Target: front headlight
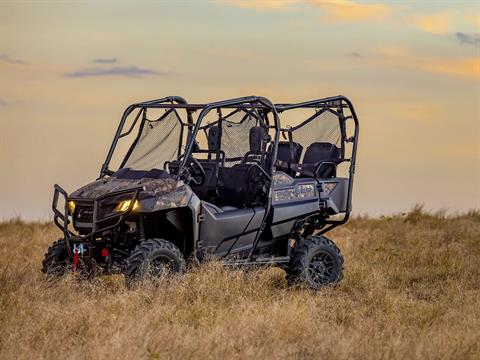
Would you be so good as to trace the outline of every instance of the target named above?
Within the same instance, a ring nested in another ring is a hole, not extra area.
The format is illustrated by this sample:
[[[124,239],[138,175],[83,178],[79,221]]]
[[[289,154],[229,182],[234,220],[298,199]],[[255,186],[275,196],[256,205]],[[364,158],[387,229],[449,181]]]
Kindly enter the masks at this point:
[[[71,215],[73,215],[74,211],[75,211],[76,205],[74,201],[69,201],[68,203],[68,207]]]
[[[119,203],[116,208],[116,211],[121,212],[125,212],[129,209],[131,204],[131,200],[126,200]],[[134,211],[139,208],[139,204],[138,200],[135,200],[134,205],[133,203],[132,211]]]

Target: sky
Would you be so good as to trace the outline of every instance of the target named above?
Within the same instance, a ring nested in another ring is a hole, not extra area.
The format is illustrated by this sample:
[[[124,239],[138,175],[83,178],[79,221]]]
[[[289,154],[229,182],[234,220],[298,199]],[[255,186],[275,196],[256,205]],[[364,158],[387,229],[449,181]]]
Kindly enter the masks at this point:
[[[427,210],[459,212],[480,207],[480,3],[473,1],[404,1],[392,2],[338,1],[197,1],[117,2],[107,1],[61,2],[0,1],[0,218],[19,216],[28,219],[49,218],[54,183],[58,183],[70,192],[96,178],[124,108],[131,103],[178,94],[194,104],[250,95],[264,96],[277,103],[302,101],[343,94],[353,101],[361,123],[353,203],[354,213],[376,216],[407,211],[415,204],[424,204]]]

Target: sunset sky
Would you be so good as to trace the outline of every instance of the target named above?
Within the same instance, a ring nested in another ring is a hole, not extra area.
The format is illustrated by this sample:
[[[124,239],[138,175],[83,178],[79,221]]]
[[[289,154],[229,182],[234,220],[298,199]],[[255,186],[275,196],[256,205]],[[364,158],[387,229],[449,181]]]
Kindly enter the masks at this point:
[[[480,208],[480,4],[473,1],[378,2],[305,0],[301,1],[229,1],[87,2],[73,3],[0,1],[0,159],[2,166],[0,181],[0,219],[18,215],[29,219],[49,217],[53,184],[57,182],[70,192],[97,177],[124,107],[131,103],[170,95],[181,95],[191,102],[204,102],[255,94],[267,97],[276,102],[294,102],[340,94],[348,96],[354,103],[360,119],[361,129],[353,205],[355,214],[367,213],[375,215],[406,211],[417,203],[424,203],[427,209],[457,211]]]

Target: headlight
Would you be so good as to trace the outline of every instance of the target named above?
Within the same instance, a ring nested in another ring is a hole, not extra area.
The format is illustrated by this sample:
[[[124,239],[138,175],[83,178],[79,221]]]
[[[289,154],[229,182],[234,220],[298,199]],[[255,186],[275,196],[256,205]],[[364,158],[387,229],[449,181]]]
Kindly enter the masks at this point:
[[[116,211],[121,212],[125,212],[129,209],[131,204],[131,200],[126,200],[119,203],[116,208]],[[139,203],[136,199],[133,205],[132,211],[134,211],[139,208]]]
[[[75,211],[76,205],[74,201],[69,201],[68,203],[68,207],[71,215],[73,215],[74,211]]]

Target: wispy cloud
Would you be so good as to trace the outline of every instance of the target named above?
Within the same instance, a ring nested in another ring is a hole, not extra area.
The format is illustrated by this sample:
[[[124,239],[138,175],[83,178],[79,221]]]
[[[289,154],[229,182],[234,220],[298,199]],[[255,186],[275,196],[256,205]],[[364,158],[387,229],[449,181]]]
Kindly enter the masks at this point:
[[[454,76],[462,76],[472,78],[480,78],[480,57],[460,58],[445,58],[429,57],[413,54],[405,48],[397,47],[387,47],[378,49],[375,57],[368,61],[377,66],[383,66],[403,68],[409,68],[422,71],[439,73]]]
[[[0,61],[11,64],[26,64],[28,63],[24,61],[19,59],[11,58],[8,54],[4,53],[3,53],[1,54],[0,55]]]
[[[81,77],[95,77],[108,76],[131,77],[137,77],[157,75],[167,75],[167,72],[160,72],[155,70],[137,67],[138,66],[119,66],[115,67],[103,67],[85,68],[77,71],[69,72],[63,75],[66,77],[80,78]]]
[[[116,58],[96,58],[98,59],[93,59],[92,62],[100,64],[110,64],[115,63],[119,60]]]
[[[452,19],[452,13],[448,12],[443,12],[435,14],[414,16],[412,19],[413,23],[420,29],[426,32],[436,34],[445,34],[449,32],[451,27]]]
[[[273,10],[284,10],[288,9],[291,5],[295,3],[294,1],[284,0],[218,0],[219,4],[220,3],[231,5],[243,8],[250,8],[258,11]],[[302,1],[296,1],[297,3]]]
[[[480,44],[480,34],[469,34],[461,32],[456,32],[455,35],[456,39],[462,44],[474,45],[475,46]]]
[[[360,58],[362,57],[360,53],[358,52],[352,52],[348,53],[348,56],[352,58]]]
[[[333,1],[317,0],[228,0],[219,0],[220,3],[231,5],[244,8],[250,8],[258,11],[279,10],[291,10],[296,5],[307,5],[314,6],[322,11],[326,14],[325,18],[332,22],[354,22],[382,20],[388,16],[391,10],[390,6],[385,4],[360,2],[349,0],[337,0]]]
[[[326,12],[326,18],[333,22],[353,22],[376,21],[385,19],[391,12],[391,8],[387,4],[373,3],[361,3],[349,0],[326,1],[320,0],[311,0],[307,2],[320,8]]]

